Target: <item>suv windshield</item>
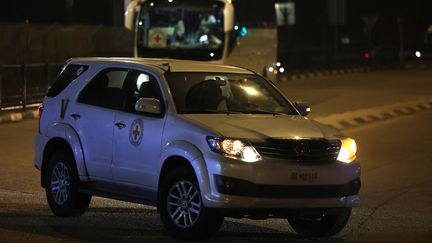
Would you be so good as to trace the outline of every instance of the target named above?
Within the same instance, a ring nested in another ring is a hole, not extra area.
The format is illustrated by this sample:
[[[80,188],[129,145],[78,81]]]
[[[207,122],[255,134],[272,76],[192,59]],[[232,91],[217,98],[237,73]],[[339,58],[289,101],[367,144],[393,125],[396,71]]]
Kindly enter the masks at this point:
[[[169,84],[178,112],[182,114],[203,113],[238,113],[261,114],[284,114],[299,115],[288,101],[271,85],[264,79],[256,75],[248,74],[214,73],[192,73],[174,72],[172,73],[166,73],[165,76]]]

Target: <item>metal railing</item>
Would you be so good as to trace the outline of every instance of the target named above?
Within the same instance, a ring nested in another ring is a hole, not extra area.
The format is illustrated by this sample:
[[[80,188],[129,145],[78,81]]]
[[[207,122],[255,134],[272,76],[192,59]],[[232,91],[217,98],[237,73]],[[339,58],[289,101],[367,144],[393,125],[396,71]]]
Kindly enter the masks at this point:
[[[28,108],[42,102],[48,88],[63,65],[65,63],[35,63],[31,64],[12,64],[0,65],[0,111],[21,109],[24,111]]]

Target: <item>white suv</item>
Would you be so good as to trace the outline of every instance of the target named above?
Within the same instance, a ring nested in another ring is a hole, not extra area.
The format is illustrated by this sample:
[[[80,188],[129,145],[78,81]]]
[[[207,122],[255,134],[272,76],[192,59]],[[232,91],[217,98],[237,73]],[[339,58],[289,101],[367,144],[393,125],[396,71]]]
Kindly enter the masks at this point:
[[[352,207],[359,204],[360,166],[356,159],[356,145],[353,139],[346,137],[338,131],[307,118],[309,107],[305,102],[290,102],[271,83],[252,71],[235,67],[188,61],[123,58],[82,58],[70,60],[51,86],[43,102],[35,149],[35,165],[41,172],[41,184],[45,189],[49,205],[56,216],[79,216],[88,208],[92,195],[157,206],[163,224],[172,236],[182,239],[203,239],[216,232],[226,217],[261,219],[270,218],[286,218],[296,232],[308,236],[328,236],[338,233],[347,223]]]

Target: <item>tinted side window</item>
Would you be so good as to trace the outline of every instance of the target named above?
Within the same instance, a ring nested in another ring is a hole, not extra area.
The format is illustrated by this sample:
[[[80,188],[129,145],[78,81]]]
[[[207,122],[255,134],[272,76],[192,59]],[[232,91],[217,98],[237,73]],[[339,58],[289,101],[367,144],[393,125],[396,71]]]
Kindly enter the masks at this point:
[[[83,90],[78,98],[78,102],[101,107],[118,110],[122,109],[125,98],[126,97],[125,84],[126,77],[128,76],[128,70],[118,69],[112,69],[106,70],[96,75]]]
[[[127,84],[128,82],[127,97],[125,103],[124,111],[136,113],[135,109],[135,105],[136,101],[140,98],[154,98],[159,100],[162,106],[164,104],[162,95],[159,84],[155,77],[149,74],[143,72],[135,71],[131,71],[128,77]]]
[[[49,89],[47,93],[48,98],[49,97],[54,97],[61,93],[69,84],[88,69],[88,66],[82,65],[68,64],[65,68],[57,77]]]

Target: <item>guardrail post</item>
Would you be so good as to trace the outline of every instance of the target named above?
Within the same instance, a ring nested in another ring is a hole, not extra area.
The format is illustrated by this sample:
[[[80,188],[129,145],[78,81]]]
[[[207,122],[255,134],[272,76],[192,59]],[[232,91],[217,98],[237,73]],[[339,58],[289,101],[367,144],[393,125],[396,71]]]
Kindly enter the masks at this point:
[[[22,110],[25,111],[26,111],[27,101],[27,85],[26,66],[25,64],[21,66],[22,76],[23,85],[22,94]]]

